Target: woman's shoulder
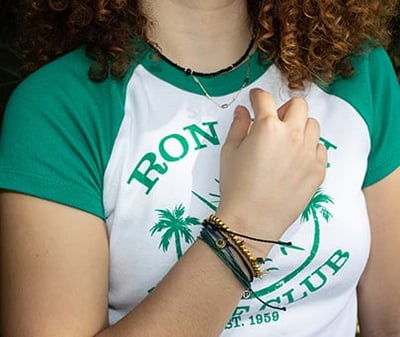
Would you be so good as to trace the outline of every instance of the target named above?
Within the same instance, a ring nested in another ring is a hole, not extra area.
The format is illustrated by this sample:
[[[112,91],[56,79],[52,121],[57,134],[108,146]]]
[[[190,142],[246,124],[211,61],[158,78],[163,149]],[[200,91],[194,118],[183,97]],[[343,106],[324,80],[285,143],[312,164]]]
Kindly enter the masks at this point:
[[[389,81],[392,84],[397,84],[397,82],[393,66],[386,50],[381,46],[370,47],[372,46],[364,48],[350,57],[351,63],[354,71],[352,76],[347,78],[337,77],[332,84],[332,89],[339,85],[346,85],[360,84],[369,85],[371,79],[382,77]]]
[[[365,121],[370,137],[370,152],[368,160],[368,170],[364,184],[364,188],[380,180],[399,165],[400,144],[397,139],[400,131],[400,116],[399,112],[400,102],[400,86],[392,62],[384,48],[380,47],[374,48],[370,48],[352,57],[352,64],[354,68],[354,75],[349,78],[339,78],[329,86],[329,93],[339,97],[353,106],[360,116]]]
[[[9,101],[6,112],[17,110],[23,111],[28,109],[34,113],[41,112],[54,114],[59,111],[65,114],[64,112],[81,114],[83,109],[87,113],[91,110],[101,111],[103,104],[106,100],[111,101],[116,104],[123,99],[124,91],[127,82],[123,79],[117,79],[110,77],[100,82],[93,81],[89,77],[89,70],[93,62],[93,60],[87,56],[84,48],[79,48],[68,53],[54,60],[38,69],[23,80],[14,91]],[[108,101],[107,105],[112,104]]]
[[[351,63],[354,70],[352,76],[346,78],[338,76],[330,85],[321,87],[326,91],[331,94],[338,96],[357,107],[359,112],[363,113],[376,112],[376,108],[377,97],[384,95],[388,101],[392,101],[399,100],[400,92],[400,88],[393,65],[386,51],[382,46],[365,48],[361,51],[351,57]]]
[[[17,88],[16,93],[18,94],[27,92],[48,90],[50,92],[61,90],[65,91],[71,86],[78,88],[89,83],[88,71],[92,62],[90,58],[86,56],[85,52],[83,48],[79,48],[61,56],[41,67],[25,78]]]

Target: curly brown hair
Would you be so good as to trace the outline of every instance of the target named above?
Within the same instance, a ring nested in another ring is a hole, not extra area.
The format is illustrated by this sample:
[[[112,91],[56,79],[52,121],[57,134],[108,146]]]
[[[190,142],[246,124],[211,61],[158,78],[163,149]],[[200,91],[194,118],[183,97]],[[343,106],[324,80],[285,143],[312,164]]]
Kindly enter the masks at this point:
[[[304,81],[321,81],[329,84],[337,75],[348,77],[354,72],[349,57],[360,51],[362,46],[370,43],[386,45],[389,41],[389,35],[386,24],[394,9],[396,0],[266,0],[262,1],[248,0],[248,9],[256,32],[257,46],[287,75],[289,84],[292,89],[302,89]],[[61,55],[84,44],[87,54],[94,60],[88,74],[92,80],[101,81],[111,75],[118,78],[123,77],[132,62],[132,58],[138,51],[138,45],[132,42],[138,37],[144,39],[149,21],[141,11],[137,0],[35,0],[27,2],[22,14],[21,37],[19,43],[25,64],[23,69],[27,74]]]

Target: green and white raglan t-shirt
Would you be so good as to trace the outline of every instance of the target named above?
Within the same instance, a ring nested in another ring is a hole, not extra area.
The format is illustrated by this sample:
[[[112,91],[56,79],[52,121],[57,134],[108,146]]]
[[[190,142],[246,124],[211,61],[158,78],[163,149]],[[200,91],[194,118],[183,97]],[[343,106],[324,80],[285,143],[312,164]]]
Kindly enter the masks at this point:
[[[109,79],[100,83],[91,82],[86,75],[90,62],[83,50],[76,50],[49,64],[26,79],[15,92],[8,105],[1,136],[0,159],[0,187],[50,200],[83,210],[104,219],[107,225],[110,248],[109,318],[112,325],[144,299],[199,235],[202,220],[217,209],[219,198],[219,154],[232,120],[233,109],[238,104],[250,107],[248,92],[251,88],[259,87],[273,93],[278,106],[291,98],[284,79],[273,64],[260,64],[257,52],[253,54],[249,62],[230,72],[213,78],[201,78],[201,83],[214,100],[208,99],[193,79],[156,57],[149,48],[123,80]],[[310,114],[321,123],[321,140],[328,149],[329,163],[326,178],[301,216],[284,234],[282,239],[294,243],[291,247],[274,246],[265,260],[263,267],[271,272],[253,284],[254,291],[264,302],[280,307],[287,307],[286,311],[271,309],[253,297],[240,300],[222,335],[228,337],[294,336],[299,337],[341,337],[354,336],[357,308],[356,287],[369,255],[370,243],[369,221],[362,189],[379,181],[395,170],[400,164],[400,91],[389,59],[383,49],[379,48],[353,60],[357,73],[350,79],[337,79],[331,86],[322,88],[311,83],[303,94],[309,104]],[[249,85],[242,89],[234,104],[224,110],[216,105],[230,102],[240,89],[248,72],[250,78]]]

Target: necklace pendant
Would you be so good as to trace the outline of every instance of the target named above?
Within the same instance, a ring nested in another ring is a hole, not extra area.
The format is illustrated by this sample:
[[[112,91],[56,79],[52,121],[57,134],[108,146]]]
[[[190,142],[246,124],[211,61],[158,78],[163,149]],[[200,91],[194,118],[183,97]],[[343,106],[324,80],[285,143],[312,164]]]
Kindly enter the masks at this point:
[[[221,105],[222,110],[223,109],[227,109],[229,106],[229,104],[225,104],[227,103]]]

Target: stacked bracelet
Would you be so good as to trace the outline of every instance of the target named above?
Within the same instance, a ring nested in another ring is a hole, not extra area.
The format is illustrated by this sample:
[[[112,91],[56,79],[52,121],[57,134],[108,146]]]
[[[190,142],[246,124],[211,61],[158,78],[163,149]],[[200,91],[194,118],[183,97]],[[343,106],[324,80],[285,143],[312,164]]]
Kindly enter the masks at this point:
[[[210,215],[206,221],[207,221],[215,228],[223,231],[229,233],[233,234],[239,237],[263,243],[271,243],[281,245],[288,246],[292,245],[292,243],[278,240],[273,240],[258,238],[232,231],[222,220],[215,215]]]
[[[251,288],[251,282],[253,281],[252,272],[240,254],[224,235],[207,227],[204,227],[201,232],[199,238],[209,245],[213,250],[230,269],[240,282],[243,286],[245,290]],[[244,271],[239,262],[237,258],[241,259],[242,263],[246,269],[246,271]]]
[[[209,245],[209,246],[231,270],[243,286],[248,297],[252,295],[265,305],[273,309],[286,310],[286,307],[277,307],[264,302],[254,292],[250,286],[254,278],[260,278],[268,272],[261,269],[264,259],[260,257],[255,258],[247,248],[244,241],[240,238],[244,238],[258,242],[271,243],[288,246],[293,243],[288,242],[260,239],[232,231],[221,219],[214,215],[210,215],[207,219],[203,221],[203,228],[200,234],[199,238]]]
[[[284,245],[291,245],[291,242],[287,242],[268,240],[256,238],[246,235],[235,232],[230,229],[221,219],[214,215],[210,215],[207,220],[203,221],[203,226],[212,228],[215,231],[226,233],[240,251],[250,265],[252,269],[252,273],[254,278],[260,278],[269,272],[266,270],[262,270],[261,266],[265,260],[261,257],[254,257],[252,253],[248,249],[245,244],[245,242],[240,238],[246,238],[250,240],[259,242],[268,243],[272,243]]]
[[[221,233],[226,232],[228,236],[231,240],[236,248],[239,254],[244,260],[246,265],[250,267],[250,271],[253,278],[259,278],[265,274],[261,269],[261,265],[264,259],[260,258],[255,258],[245,245],[244,241],[239,238],[235,235],[218,227],[212,226],[213,222],[209,220],[214,220],[209,218],[210,219],[203,222],[203,226],[207,229],[212,230],[217,233]],[[223,227],[226,227],[225,223]]]

